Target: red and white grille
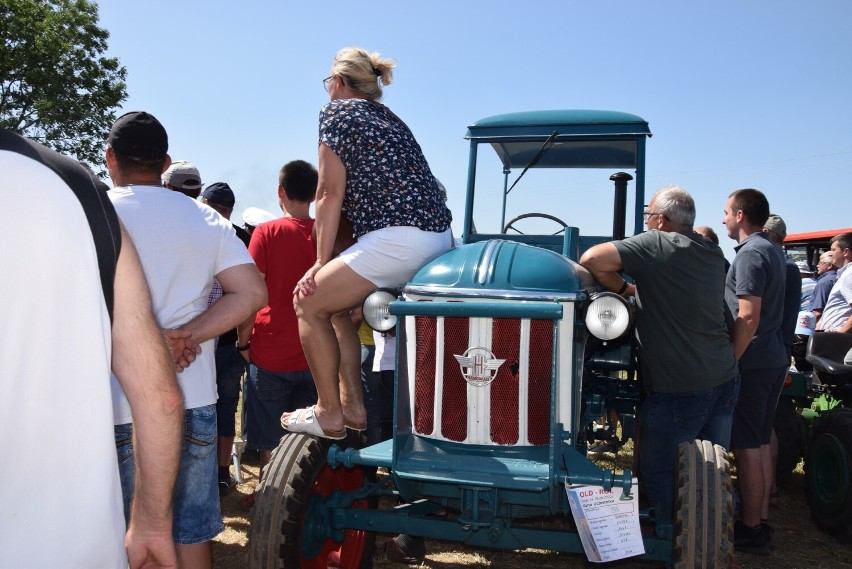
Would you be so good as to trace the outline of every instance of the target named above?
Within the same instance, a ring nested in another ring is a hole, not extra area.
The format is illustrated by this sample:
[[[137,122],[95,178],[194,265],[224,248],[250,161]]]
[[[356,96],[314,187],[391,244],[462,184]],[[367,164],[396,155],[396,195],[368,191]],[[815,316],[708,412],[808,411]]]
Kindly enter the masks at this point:
[[[553,349],[554,322],[550,320],[415,316],[406,317],[406,325],[409,391],[412,395],[411,407],[412,429],[415,434],[432,438],[473,444],[510,445],[548,445],[550,433],[551,385],[554,358]],[[559,326],[560,333],[569,335],[559,343],[570,347],[571,327]]]

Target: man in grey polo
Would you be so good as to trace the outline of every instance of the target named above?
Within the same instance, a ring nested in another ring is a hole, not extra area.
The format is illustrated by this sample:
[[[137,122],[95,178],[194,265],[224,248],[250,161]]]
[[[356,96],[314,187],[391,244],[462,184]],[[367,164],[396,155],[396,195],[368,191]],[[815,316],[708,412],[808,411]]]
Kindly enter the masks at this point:
[[[763,229],[770,215],[768,201],[762,192],[752,189],[742,189],[731,193],[725,205],[723,221],[729,236],[738,242],[736,255],[727,275],[725,301],[734,319],[731,337],[735,356],[739,359],[741,380],[739,399],[735,410],[730,443],[736,459],[742,516],[735,526],[735,548],[739,551],[760,555],[769,555],[768,539],[771,533],[768,522],[772,475],[772,462],[770,445],[775,409],[789,363],[782,332],[785,286],[785,260],[781,248],[773,244]]]

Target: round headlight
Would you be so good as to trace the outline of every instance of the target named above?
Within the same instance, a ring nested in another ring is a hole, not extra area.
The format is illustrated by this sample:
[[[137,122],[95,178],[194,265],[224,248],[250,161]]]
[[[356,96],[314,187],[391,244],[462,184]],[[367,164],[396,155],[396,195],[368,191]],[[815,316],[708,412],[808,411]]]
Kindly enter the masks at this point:
[[[397,291],[389,289],[378,289],[369,294],[362,306],[363,317],[365,322],[374,330],[381,332],[386,332],[396,326],[397,321],[397,317],[389,313],[389,303],[397,298]]]
[[[631,313],[626,300],[619,295],[611,292],[605,292],[592,297],[592,300],[587,310],[585,323],[590,333],[599,339],[607,341],[619,338],[629,329],[631,320]]]

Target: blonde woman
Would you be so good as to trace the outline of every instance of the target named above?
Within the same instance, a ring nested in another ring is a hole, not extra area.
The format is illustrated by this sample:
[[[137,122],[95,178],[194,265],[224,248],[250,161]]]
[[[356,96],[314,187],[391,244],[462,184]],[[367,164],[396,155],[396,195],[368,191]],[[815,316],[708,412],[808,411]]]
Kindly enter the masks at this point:
[[[316,204],[317,261],[298,283],[294,292],[300,337],[318,391],[317,405],[282,415],[282,423],[288,430],[336,439],[344,438],[347,429],[365,430],[366,416],[360,379],[360,347],[357,334],[348,314],[376,287],[394,287],[409,280],[420,267],[452,247],[451,213],[418,143],[405,123],[380,102],[383,85],[391,84],[394,62],[359,48],[345,48],[336,55],[330,74],[323,82],[331,100],[320,112],[319,145],[319,179]],[[333,258],[334,246],[342,218],[350,223],[357,242]]]

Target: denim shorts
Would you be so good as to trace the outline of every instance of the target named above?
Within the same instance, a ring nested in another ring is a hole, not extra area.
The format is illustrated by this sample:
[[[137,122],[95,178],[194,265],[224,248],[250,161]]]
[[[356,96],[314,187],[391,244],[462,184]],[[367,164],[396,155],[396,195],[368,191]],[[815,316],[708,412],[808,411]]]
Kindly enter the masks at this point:
[[[310,370],[290,372],[274,372],[262,369],[251,363],[245,390],[246,420],[246,446],[251,449],[266,451],[274,450],[278,445],[282,436],[288,432],[281,425],[281,414],[313,405],[317,402],[317,392]]]
[[[217,420],[217,432],[219,437],[235,437],[235,417],[239,399],[241,382],[248,364],[232,344],[218,347],[215,353],[216,376],[218,399],[216,404]]]
[[[173,538],[177,545],[190,545],[209,541],[224,530],[218,490],[216,441],[216,418],[215,405],[209,405],[185,411],[184,441],[179,472],[174,495]],[[130,510],[134,479],[134,457],[132,441],[132,423],[114,426],[126,522],[129,522]]]
[[[640,427],[638,445],[641,490],[645,492],[651,505],[656,509],[658,520],[671,520],[673,505],[674,479],[674,468],[679,444],[697,439],[704,440],[729,448],[734,408],[737,403],[740,386],[740,375],[714,388],[688,393],[649,393],[642,403],[639,420]]]

